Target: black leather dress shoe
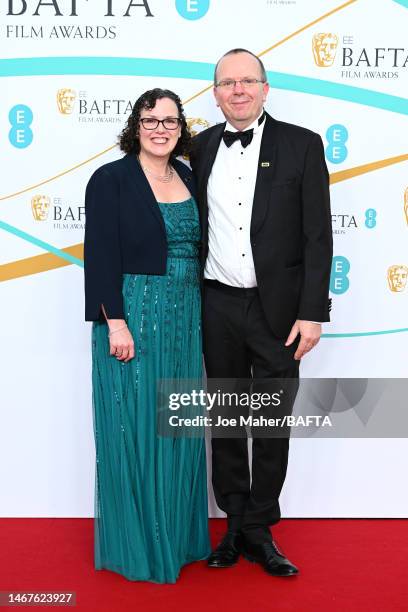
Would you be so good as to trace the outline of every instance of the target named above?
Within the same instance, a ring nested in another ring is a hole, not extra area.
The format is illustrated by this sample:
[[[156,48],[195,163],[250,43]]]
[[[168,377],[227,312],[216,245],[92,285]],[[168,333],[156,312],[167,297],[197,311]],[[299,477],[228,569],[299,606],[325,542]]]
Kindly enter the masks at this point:
[[[220,543],[209,557],[207,562],[209,567],[222,568],[233,567],[237,562],[241,553],[243,541],[242,540],[242,534],[238,531],[228,531]]]
[[[258,563],[263,567],[265,571],[271,575],[280,577],[293,576],[297,575],[299,572],[298,568],[287,559],[279,550],[273,540],[253,547],[249,543],[245,542],[244,546],[243,555],[249,561]]]

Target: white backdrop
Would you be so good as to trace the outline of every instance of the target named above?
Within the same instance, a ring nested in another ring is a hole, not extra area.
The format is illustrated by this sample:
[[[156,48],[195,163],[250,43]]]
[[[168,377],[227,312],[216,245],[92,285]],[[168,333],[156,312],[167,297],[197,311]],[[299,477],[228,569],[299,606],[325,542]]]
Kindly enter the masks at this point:
[[[94,457],[90,377],[90,325],[84,322],[82,251],[84,187],[95,168],[121,155],[114,145],[128,115],[127,107],[145,90],[157,86],[170,88],[180,95],[193,128],[199,131],[198,118],[212,124],[222,120],[209,91],[214,63],[227,50],[240,45],[262,55],[272,85],[266,109],[278,119],[303,125],[320,133],[327,148],[327,160],[332,179],[332,203],[335,255],[331,286],[333,302],[332,322],[324,326],[324,335],[318,347],[302,361],[302,375],[312,377],[406,377],[408,229],[407,155],[408,73],[407,46],[408,0],[355,0],[349,3],[331,0],[185,0],[169,1],[89,0],[42,2],[38,0],[0,1],[0,68],[1,268],[1,414],[0,478],[1,516],[93,516]],[[408,491],[402,484],[406,479],[408,447],[406,439],[292,439],[288,475],[281,502],[284,517],[407,517]],[[312,43],[321,32],[326,66],[316,65]],[[210,513],[217,514],[211,496]]]

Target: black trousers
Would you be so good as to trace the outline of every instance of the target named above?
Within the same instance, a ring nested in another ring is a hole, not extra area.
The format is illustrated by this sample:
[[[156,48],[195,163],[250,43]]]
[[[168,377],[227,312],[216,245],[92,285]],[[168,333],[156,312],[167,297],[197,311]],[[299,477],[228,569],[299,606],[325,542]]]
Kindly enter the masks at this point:
[[[214,281],[204,281],[203,308],[203,345],[207,378],[241,378],[245,379],[282,378],[299,379],[299,361],[294,360],[294,354],[298,345],[299,338],[289,347],[284,347],[286,339],[277,338],[270,329],[265,318],[257,290],[233,288]],[[248,450],[248,440],[244,438],[228,438],[212,437],[212,477],[214,493],[218,506],[230,517],[242,517],[242,525],[273,525],[280,520],[279,496],[286,476],[288,459],[289,437],[280,438],[254,437],[252,451],[252,483],[250,477]]]

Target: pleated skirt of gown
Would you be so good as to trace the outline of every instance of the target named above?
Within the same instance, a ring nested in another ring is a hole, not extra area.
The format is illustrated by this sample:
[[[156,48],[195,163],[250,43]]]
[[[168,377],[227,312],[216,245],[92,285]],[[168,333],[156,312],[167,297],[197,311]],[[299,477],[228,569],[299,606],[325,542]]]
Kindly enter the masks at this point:
[[[96,459],[94,552],[96,569],[104,568],[121,574],[129,579],[167,583],[175,583],[183,565],[207,557],[210,552],[208,522],[205,445],[203,438],[161,437],[157,435],[156,386],[159,379],[164,378],[201,380],[202,370],[199,275],[197,252],[199,237],[198,217],[194,200],[159,205],[165,222],[168,244],[167,274],[163,276],[125,274],[123,278],[123,297],[127,323],[135,342],[135,358],[126,364],[110,356],[106,323],[93,323],[92,342],[93,407]]]

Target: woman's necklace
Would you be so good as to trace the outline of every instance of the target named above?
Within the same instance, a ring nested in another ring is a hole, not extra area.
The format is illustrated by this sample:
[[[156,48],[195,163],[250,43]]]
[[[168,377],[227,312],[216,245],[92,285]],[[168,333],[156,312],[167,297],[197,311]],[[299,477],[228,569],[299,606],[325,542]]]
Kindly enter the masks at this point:
[[[140,157],[138,157],[140,163],[144,171],[157,180],[158,180],[164,183],[167,183],[171,181],[173,177],[174,173],[174,169],[170,166],[170,168],[168,174],[162,175],[158,175],[154,173],[141,163]]]

